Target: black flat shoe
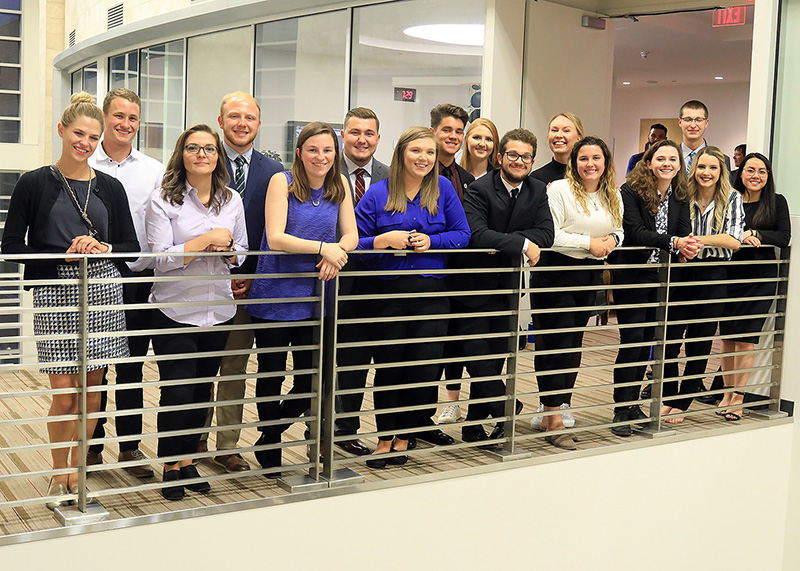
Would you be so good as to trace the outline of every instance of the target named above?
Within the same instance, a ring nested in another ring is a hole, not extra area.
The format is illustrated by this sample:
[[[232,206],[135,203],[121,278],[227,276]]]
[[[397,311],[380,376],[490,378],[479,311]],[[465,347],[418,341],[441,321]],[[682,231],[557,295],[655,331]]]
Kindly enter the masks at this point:
[[[455,443],[455,439],[442,431],[438,429],[417,433],[417,439],[426,441],[432,444],[442,446],[447,445],[451,445]]]
[[[161,489],[161,495],[166,499],[172,501],[178,501],[184,499],[185,495],[184,485],[176,485],[174,486],[166,486]],[[168,470],[163,471],[162,481],[165,483],[170,482],[176,482],[180,480],[181,476],[180,469]]]
[[[408,459],[408,455],[401,455],[392,457],[386,459],[386,464],[398,465],[402,465],[407,463]],[[399,452],[399,451],[392,449],[392,452]]]
[[[366,465],[371,468],[378,469],[382,469],[386,468],[387,464],[387,459],[383,458],[375,458],[366,460]]]
[[[478,425],[473,426],[467,426],[462,428],[462,440],[469,443],[483,441],[489,438],[484,429]]]
[[[632,434],[632,430],[630,424],[620,425],[611,427],[611,431],[614,435],[622,437],[630,437]],[[616,423],[619,422],[624,422],[630,420],[628,413],[628,409],[624,411],[616,412],[614,415],[612,422]]]
[[[181,480],[187,480],[201,477],[197,469],[194,465],[180,467],[180,476]],[[191,484],[185,484],[185,488],[197,493],[208,493],[211,489],[210,483],[204,481]]]
[[[504,427],[502,423],[496,425],[491,433],[488,438],[491,440],[501,439],[505,438]]]

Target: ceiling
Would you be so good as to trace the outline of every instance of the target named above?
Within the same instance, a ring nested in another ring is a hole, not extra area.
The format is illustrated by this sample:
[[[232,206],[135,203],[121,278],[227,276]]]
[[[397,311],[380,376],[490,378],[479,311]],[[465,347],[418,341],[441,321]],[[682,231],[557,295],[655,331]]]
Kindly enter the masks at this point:
[[[644,87],[660,85],[689,85],[710,84],[718,82],[749,82],[753,31],[753,6],[748,6],[744,26],[712,28],[712,11],[689,12],[654,16],[640,16],[635,19],[623,18],[615,19],[615,53],[614,58],[615,87],[621,87],[623,81],[631,81],[631,87]],[[649,52],[647,59],[640,56],[643,51]],[[724,80],[714,80],[715,76],[722,76]]]

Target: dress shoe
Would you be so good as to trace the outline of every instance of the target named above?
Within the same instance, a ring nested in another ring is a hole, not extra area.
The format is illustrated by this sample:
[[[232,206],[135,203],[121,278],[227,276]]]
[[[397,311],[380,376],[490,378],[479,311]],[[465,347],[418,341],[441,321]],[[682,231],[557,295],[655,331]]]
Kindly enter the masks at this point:
[[[89,466],[99,465],[103,463],[102,453],[89,450],[86,456],[86,465]]]
[[[648,415],[644,413],[638,405],[632,405],[628,410],[628,419],[634,423],[640,426],[646,425],[649,421]],[[637,422],[642,421],[644,422]]]
[[[372,458],[367,460],[366,461],[366,465],[371,468],[378,469],[382,469],[386,468],[387,464],[387,458]]]
[[[245,461],[241,455],[237,453],[221,455],[214,458],[214,462],[225,468],[227,472],[232,473],[242,472],[250,470],[249,464]]]
[[[391,457],[386,460],[387,464],[398,465],[403,465],[407,463],[408,459],[408,455],[399,455],[397,456]],[[392,452],[399,452],[399,450],[392,448]]]
[[[567,450],[577,450],[576,444],[572,436],[568,434],[562,433],[561,434],[545,436],[545,440],[554,446],[560,448]]]
[[[269,468],[281,466],[282,460],[282,448],[278,448],[270,450],[257,450],[253,453],[262,468]],[[276,444],[280,442],[280,435],[273,435],[262,432],[258,440],[256,441],[255,446],[262,446],[272,444]],[[278,477],[277,475],[271,477]],[[272,475],[266,475],[269,477]]]
[[[124,468],[128,473],[138,478],[149,478],[154,476],[154,470],[148,465],[140,465]],[[133,450],[121,451],[118,456],[118,461],[120,462],[148,460],[139,448]]]
[[[359,439],[353,439],[351,440],[347,440],[336,442],[336,445],[348,452],[354,455],[360,456],[369,455],[371,452],[369,448]]]
[[[417,438],[433,444],[442,446],[447,445],[451,445],[455,443],[455,439],[442,431],[438,429],[435,429],[424,432],[417,433]]]
[[[50,496],[61,496],[69,494],[67,487],[63,484],[58,484],[56,485],[51,485],[48,490],[47,495]],[[45,503],[46,507],[51,510],[55,510],[56,508],[68,504],[70,500],[50,500]]]
[[[197,478],[201,477],[198,472],[197,468],[193,465],[189,465],[180,468],[180,479],[185,480]],[[185,484],[185,488],[197,493],[207,493],[211,491],[211,485],[206,481],[189,484]]]
[[[468,426],[462,427],[462,440],[465,442],[476,442],[488,440],[488,436],[482,426],[478,425]]]
[[[614,435],[622,437],[628,437],[632,435],[631,425],[625,424],[611,427],[611,431]],[[612,422],[616,423],[620,422],[624,422],[629,420],[628,409],[624,409],[615,413]]]
[[[408,438],[408,444],[407,448],[408,450],[412,450],[416,449],[417,445],[417,442],[416,437],[412,436]]]
[[[501,439],[505,438],[504,427],[501,423],[496,425],[491,433],[488,437],[491,440]]]
[[[171,501],[177,501],[182,500],[185,496],[184,486],[180,485],[173,485],[161,488],[161,493],[164,498]],[[162,480],[165,483],[172,482],[176,482],[180,480],[181,476],[180,470],[176,469],[167,471],[166,468],[163,473]]]
[[[652,388],[652,384],[649,384],[642,389],[640,398],[643,399],[649,399],[651,398]]]

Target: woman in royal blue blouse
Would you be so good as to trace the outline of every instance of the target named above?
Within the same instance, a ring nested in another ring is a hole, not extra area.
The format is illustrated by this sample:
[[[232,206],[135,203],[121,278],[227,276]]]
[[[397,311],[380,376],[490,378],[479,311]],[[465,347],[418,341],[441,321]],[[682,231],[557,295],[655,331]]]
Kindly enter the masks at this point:
[[[439,374],[439,364],[405,365],[409,363],[441,359],[445,342],[404,343],[403,340],[446,336],[447,320],[440,317],[450,311],[443,276],[436,272],[445,268],[445,254],[423,253],[430,249],[464,248],[469,244],[470,230],[458,196],[449,181],[437,174],[437,147],[432,132],[425,127],[410,127],[399,138],[391,163],[389,178],[371,185],[356,208],[360,250],[414,250],[407,255],[365,255],[362,270],[382,270],[383,275],[367,278],[366,291],[383,295],[375,304],[371,314],[378,318],[420,317],[414,320],[390,319],[375,328],[375,338],[385,342],[373,352],[376,364],[396,363],[394,367],[380,367],[375,371],[375,410],[417,406],[436,402],[437,387],[385,390],[384,387],[436,381]],[[377,429],[381,433],[375,455],[408,450],[408,431],[421,425],[421,410],[396,411],[376,414]],[[404,454],[387,458],[377,457],[366,462],[372,468],[384,468],[387,463],[402,464],[408,459]],[[400,275],[394,272],[413,269],[420,273]],[[396,294],[417,294],[406,298]]]

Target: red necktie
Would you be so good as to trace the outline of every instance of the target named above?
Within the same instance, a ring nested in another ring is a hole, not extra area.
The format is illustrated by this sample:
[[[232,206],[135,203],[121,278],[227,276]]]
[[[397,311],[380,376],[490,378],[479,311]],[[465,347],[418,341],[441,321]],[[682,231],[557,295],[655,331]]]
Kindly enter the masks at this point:
[[[360,201],[363,196],[365,192],[365,184],[364,175],[368,174],[364,168],[359,168],[355,170],[356,179],[355,184],[355,202],[356,204]]]

